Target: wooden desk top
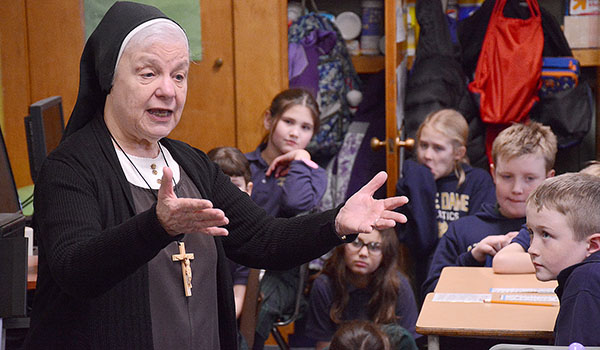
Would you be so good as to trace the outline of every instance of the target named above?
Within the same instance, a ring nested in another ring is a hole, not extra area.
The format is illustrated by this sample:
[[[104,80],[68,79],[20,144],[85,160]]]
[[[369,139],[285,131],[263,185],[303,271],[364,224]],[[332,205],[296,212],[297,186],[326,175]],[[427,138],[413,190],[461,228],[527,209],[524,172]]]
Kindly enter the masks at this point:
[[[38,263],[38,257],[39,256],[36,255],[32,256],[28,256],[28,267],[27,284],[27,288],[28,290],[32,290],[36,288],[37,277]]]
[[[559,306],[540,306],[474,303],[432,302],[434,293],[429,293],[426,298],[416,324],[416,331],[421,334],[428,335],[503,337],[534,338],[545,338],[552,339],[555,320],[559,311]],[[448,267],[443,270],[435,292],[442,293],[490,293],[489,288],[553,288],[557,285],[556,281],[546,282],[541,282],[536,279],[535,274],[517,274],[519,275],[494,274],[491,268],[461,267]]]
[[[540,282],[533,273],[523,274],[495,274],[491,268],[483,267],[466,267],[450,266],[443,269],[438,283],[435,288],[435,292],[444,293],[489,293],[490,288],[557,288],[557,281]]]

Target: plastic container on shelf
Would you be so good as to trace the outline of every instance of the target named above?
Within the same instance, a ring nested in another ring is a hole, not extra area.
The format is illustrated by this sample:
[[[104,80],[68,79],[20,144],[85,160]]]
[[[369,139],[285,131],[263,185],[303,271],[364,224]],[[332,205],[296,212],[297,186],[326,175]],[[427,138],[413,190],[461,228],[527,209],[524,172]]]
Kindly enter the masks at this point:
[[[352,40],[357,38],[361,33],[361,28],[362,26],[360,17],[355,13],[350,11],[346,11],[339,14],[335,19],[335,23],[341,33],[344,40]]]
[[[382,0],[364,0],[361,2],[362,12],[362,28],[360,40],[361,53],[367,55],[378,55],[380,52],[379,45],[379,41],[383,33],[383,26],[384,8]]]

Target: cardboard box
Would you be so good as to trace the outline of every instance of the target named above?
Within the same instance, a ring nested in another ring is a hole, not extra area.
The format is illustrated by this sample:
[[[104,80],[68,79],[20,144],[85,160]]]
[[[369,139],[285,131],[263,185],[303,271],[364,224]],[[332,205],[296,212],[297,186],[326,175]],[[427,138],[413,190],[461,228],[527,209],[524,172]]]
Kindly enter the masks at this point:
[[[567,15],[591,15],[595,14],[596,15],[600,14],[600,0],[569,0],[568,2]]]
[[[600,16],[596,15],[586,15],[584,16],[564,16],[564,34],[571,48],[600,48]]]

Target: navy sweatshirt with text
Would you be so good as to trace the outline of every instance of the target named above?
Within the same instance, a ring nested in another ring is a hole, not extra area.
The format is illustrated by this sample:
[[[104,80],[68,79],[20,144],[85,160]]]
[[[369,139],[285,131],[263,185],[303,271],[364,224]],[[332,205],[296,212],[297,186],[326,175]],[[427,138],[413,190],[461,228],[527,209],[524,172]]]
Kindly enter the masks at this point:
[[[439,179],[435,180],[429,168],[412,160],[407,160],[403,166],[403,177],[397,182],[396,195],[404,195],[409,198],[410,202],[398,209],[407,216],[407,223],[396,226],[399,240],[407,245],[414,262],[414,274],[416,282],[416,293],[420,294],[418,288],[425,281],[432,257],[439,240],[446,232],[450,223],[464,216],[473,215],[478,212],[484,203],[496,203],[495,187],[491,177],[485,170],[462,164],[465,175],[465,180],[459,188],[457,178],[454,173]]]
[[[464,217],[450,224],[448,230],[441,239],[434,253],[432,263],[428,273],[427,278],[422,287],[422,297],[434,290],[443,268],[447,266],[482,266],[486,265],[491,266],[490,261],[481,263],[474,259],[470,251],[484,238],[490,235],[501,235],[513,231],[519,231],[521,227],[525,222],[525,217],[513,219],[507,218],[501,215],[497,206],[498,205],[482,204],[481,210],[474,215]]]

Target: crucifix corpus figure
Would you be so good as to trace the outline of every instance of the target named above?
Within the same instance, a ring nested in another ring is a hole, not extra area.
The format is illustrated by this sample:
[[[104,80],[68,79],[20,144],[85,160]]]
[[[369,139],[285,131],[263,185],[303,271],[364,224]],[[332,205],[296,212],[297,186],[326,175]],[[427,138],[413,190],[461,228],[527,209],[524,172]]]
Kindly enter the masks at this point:
[[[182,274],[185,296],[188,297],[192,295],[191,288],[192,290],[192,277],[191,262],[194,258],[194,253],[186,253],[185,248],[184,242],[178,242],[179,254],[172,255],[172,259],[174,262],[179,261],[181,264]]]

